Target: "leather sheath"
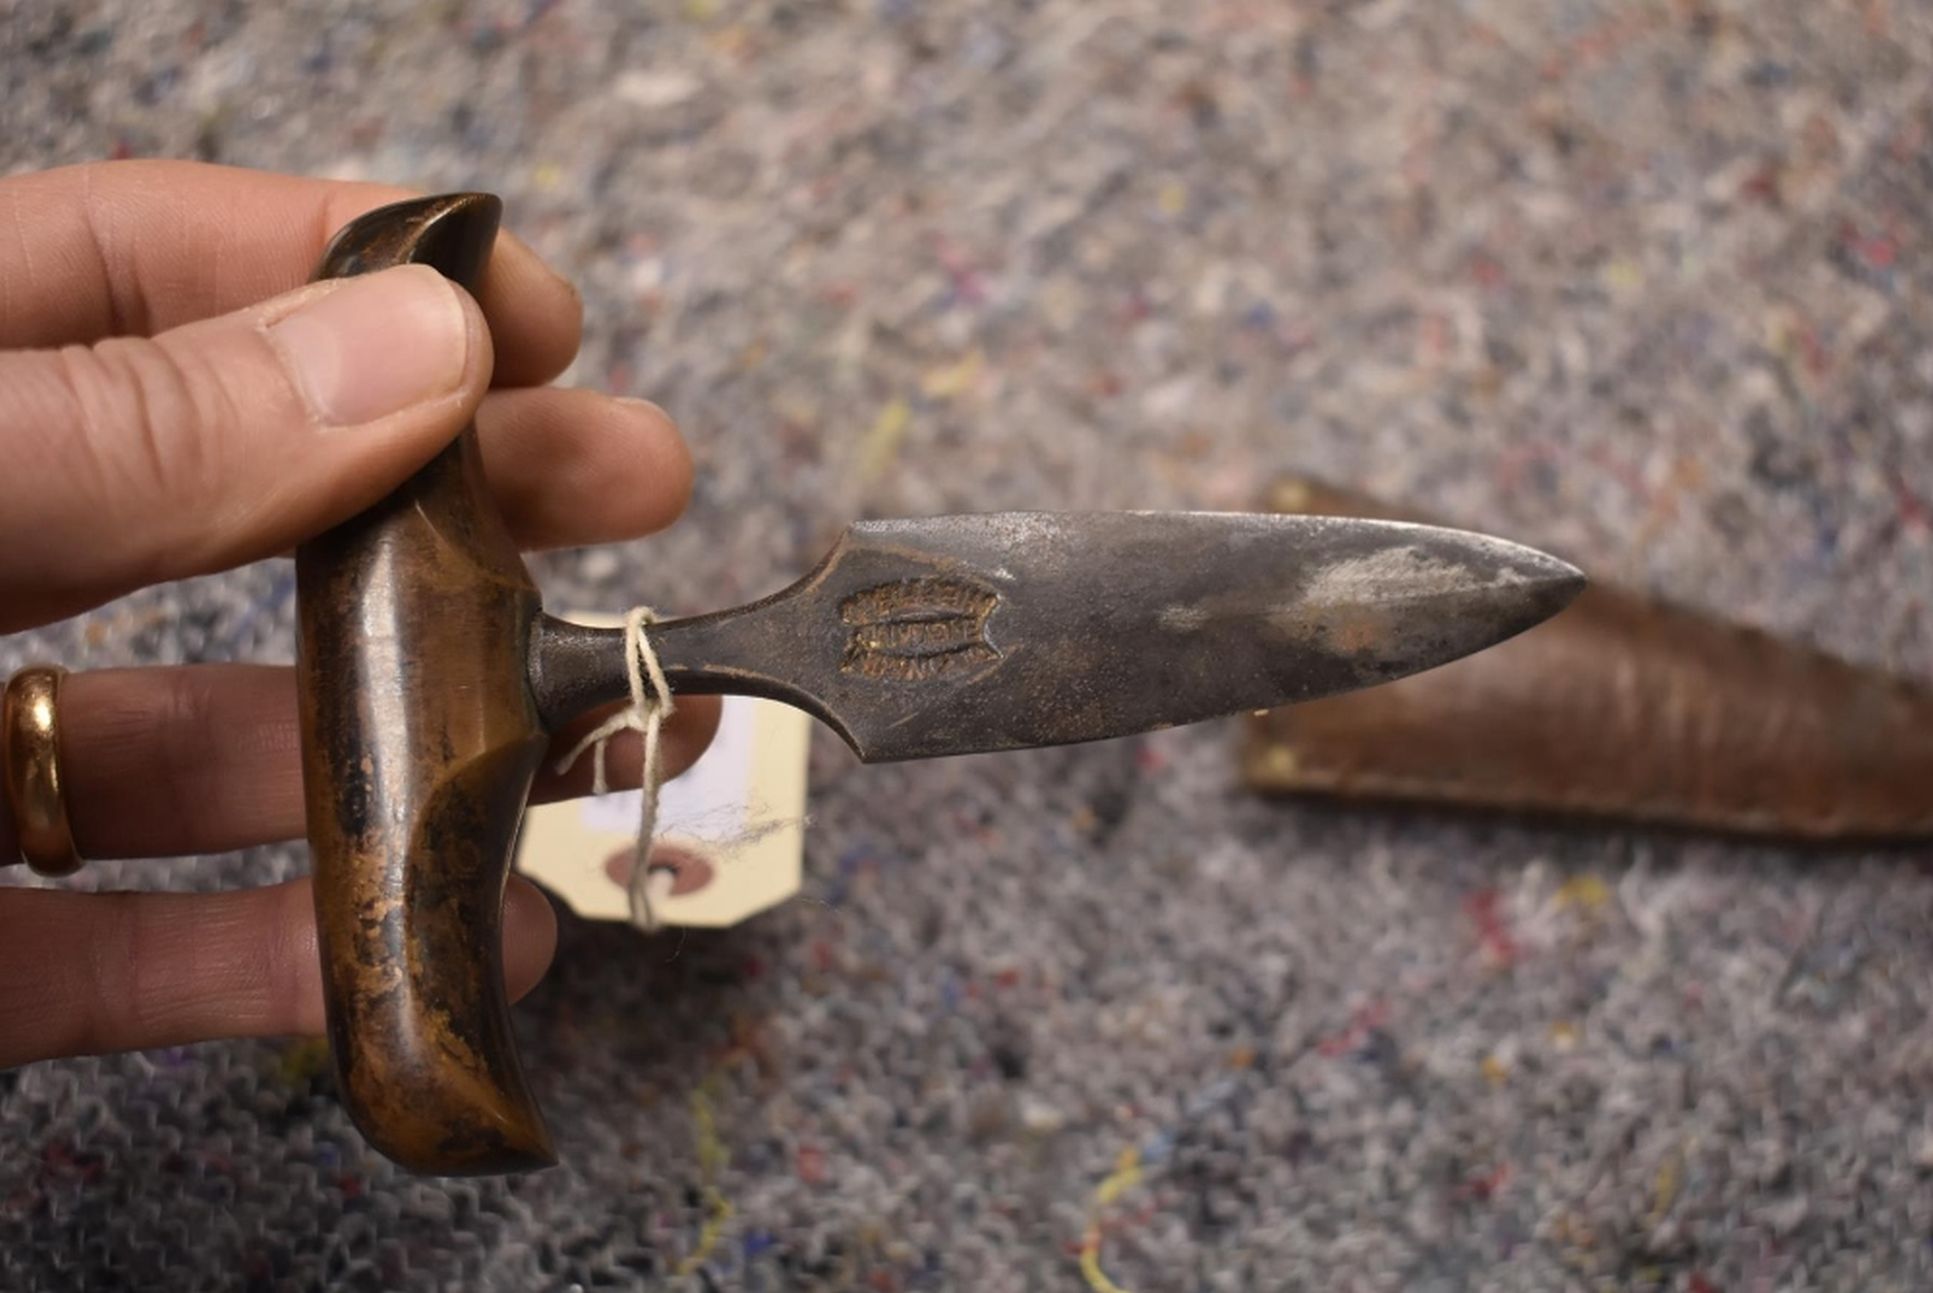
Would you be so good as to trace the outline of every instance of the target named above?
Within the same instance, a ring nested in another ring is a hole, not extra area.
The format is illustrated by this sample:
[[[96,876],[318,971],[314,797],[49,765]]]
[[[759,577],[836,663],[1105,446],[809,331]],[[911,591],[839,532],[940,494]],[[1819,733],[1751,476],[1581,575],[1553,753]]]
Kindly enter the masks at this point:
[[[1830,840],[1905,840],[1933,836],[1933,690],[1775,637],[1594,581],[1566,611],[1513,639],[1457,662],[1383,686],[1255,715],[1244,733],[1243,772],[1256,790],[1625,820],[1746,834]],[[1427,518],[1314,481],[1292,478],[1277,485],[1268,501],[1275,511],[1419,521]]]

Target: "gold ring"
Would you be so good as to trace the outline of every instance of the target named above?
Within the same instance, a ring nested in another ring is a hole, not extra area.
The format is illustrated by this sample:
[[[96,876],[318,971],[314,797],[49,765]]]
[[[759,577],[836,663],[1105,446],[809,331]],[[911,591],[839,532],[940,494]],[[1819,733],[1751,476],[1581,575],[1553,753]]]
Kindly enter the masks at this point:
[[[7,684],[0,706],[0,725],[4,730],[4,787],[14,823],[21,857],[36,873],[47,876],[67,875],[83,865],[74,843],[66,806],[60,763],[58,701],[64,670],[48,665],[34,665],[17,672]]]

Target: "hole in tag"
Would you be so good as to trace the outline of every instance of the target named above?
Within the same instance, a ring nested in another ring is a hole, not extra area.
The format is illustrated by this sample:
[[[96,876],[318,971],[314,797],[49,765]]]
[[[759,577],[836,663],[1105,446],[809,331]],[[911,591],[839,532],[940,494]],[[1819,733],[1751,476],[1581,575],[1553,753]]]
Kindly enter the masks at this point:
[[[710,884],[714,875],[712,864],[699,854],[672,844],[660,844],[653,847],[649,863],[649,870],[668,872],[673,878],[670,895],[676,897],[698,892]],[[627,846],[607,858],[604,869],[612,881],[621,888],[627,888],[635,863],[635,851]]]

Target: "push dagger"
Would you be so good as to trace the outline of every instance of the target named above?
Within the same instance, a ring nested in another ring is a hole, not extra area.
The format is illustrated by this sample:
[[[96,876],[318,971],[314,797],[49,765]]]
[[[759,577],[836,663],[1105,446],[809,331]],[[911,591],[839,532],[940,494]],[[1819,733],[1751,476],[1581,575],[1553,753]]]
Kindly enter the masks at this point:
[[[751,693],[793,703],[827,723],[867,762],[1098,740],[1331,695],[1409,675],[1498,643],[1556,613],[1582,589],[1582,575],[1564,562],[1507,541],[1423,525],[1332,518],[1192,513],[1009,513],[856,523],[809,575],[762,602],[651,627],[652,645],[674,691]],[[473,427],[379,504],[297,550],[298,673],[307,819],[330,1038],[345,1106],[373,1146],[413,1171],[459,1175],[544,1167],[555,1157],[515,1051],[501,976],[500,905],[526,797],[551,733],[574,716],[628,694],[624,636],[550,618],[484,485]],[[481,281],[501,209],[488,194],[454,194],[386,206],[345,226],[325,253],[318,278],[421,262],[472,288]]]

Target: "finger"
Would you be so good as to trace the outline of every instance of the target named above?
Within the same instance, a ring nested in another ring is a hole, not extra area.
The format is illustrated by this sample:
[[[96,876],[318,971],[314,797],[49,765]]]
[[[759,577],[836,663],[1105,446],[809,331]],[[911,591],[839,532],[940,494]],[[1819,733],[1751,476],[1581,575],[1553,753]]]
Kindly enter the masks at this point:
[[[0,551],[0,631],[67,615],[141,585],[213,571],[270,555],[369,506],[447,443],[471,417],[483,395],[492,355],[489,333],[471,297],[430,268],[413,265],[305,288],[258,306],[147,338],[114,339],[88,347],[0,353]]]
[[[676,519],[689,499],[693,476],[691,456],[675,426],[662,410],[644,401],[615,399],[589,391],[542,388],[495,392],[484,401],[477,418],[487,477],[512,529],[524,547],[539,548],[581,545],[630,539],[661,529]]]
[[[595,763],[589,750],[563,768],[562,762],[588,732],[624,706],[620,703],[594,710],[564,726],[554,739],[532,798],[542,801],[580,797],[593,793]],[[676,698],[675,709],[664,725],[661,748],[665,778],[674,777],[686,770],[709,746],[720,722],[721,697],[696,695]],[[643,742],[636,732],[622,732],[611,738],[606,747],[607,785],[619,789],[634,788],[641,783]]]
[[[21,889],[0,893],[0,1069],[50,1057],[155,1048],[216,1038],[323,1033],[325,1020],[310,882],[305,879],[260,889],[214,894],[97,894]],[[555,951],[556,919],[548,900],[528,881],[513,877],[506,890],[503,919],[505,985],[514,1001],[539,982]]]
[[[0,349],[91,344],[108,336],[149,335],[247,307],[310,281],[329,239],[347,222],[371,209],[412,195],[407,189],[292,177],[192,162],[132,160],[68,167],[0,181],[0,336]],[[522,243],[506,234],[500,235],[478,297],[497,343],[496,383],[504,386],[536,385],[560,374],[578,350],[583,306],[574,289]]]
[[[60,694],[61,764],[78,851],[86,858],[157,857],[219,852],[299,838],[305,833],[300,743],[293,671],[283,666],[201,665],[78,672],[65,678]],[[715,698],[680,698],[676,712],[665,726],[663,750],[668,776],[683,771],[702,754],[717,724]],[[592,720],[581,720],[555,741],[532,798],[551,799],[589,793],[589,759],[562,778],[550,770]],[[640,772],[636,738],[613,742],[609,758],[612,785],[635,786]],[[0,806],[0,860],[19,856],[11,821]]]

